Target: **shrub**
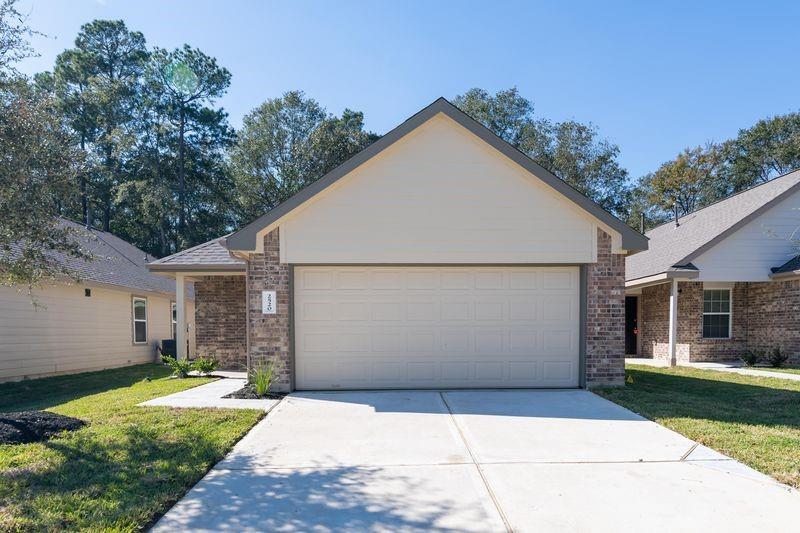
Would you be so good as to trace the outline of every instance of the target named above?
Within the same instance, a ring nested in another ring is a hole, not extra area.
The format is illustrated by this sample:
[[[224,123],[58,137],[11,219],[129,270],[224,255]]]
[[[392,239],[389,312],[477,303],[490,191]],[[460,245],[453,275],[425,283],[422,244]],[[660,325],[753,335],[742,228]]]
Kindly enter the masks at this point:
[[[745,351],[740,357],[746,366],[750,367],[754,366],[758,363],[761,358],[760,353],[756,351]]]
[[[212,373],[217,369],[218,365],[218,360],[211,358],[199,357],[193,361],[193,367],[196,371],[202,375],[206,375]]]
[[[193,366],[191,362],[186,359],[182,359],[178,360],[170,356],[162,356],[162,361],[171,368],[175,377],[179,378],[183,378],[187,377]]]
[[[781,348],[775,348],[767,355],[766,359],[770,366],[777,368],[781,367],[788,360],[788,356],[779,349]]]
[[[250,382],[258,396],[266,396],[270,391],[273,379],[274,369],[272,363],[262,363],[252,369],[249,376]]]

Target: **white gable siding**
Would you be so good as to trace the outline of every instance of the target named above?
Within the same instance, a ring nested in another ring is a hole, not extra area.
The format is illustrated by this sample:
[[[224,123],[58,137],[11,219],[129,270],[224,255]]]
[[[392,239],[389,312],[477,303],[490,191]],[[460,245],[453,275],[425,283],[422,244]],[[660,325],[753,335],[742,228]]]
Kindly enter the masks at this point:
[[[171,299],[166,296],[138,295],[147,297],[148,343],[134,346],[132,336],[132,293],[121,290],[91,287],[91,296],[86,298],[83,285],[55,285],[35,290],[35,296],[44,307],[34,308],[26,292],[9,287],[0,287],[0,381],[102,369],[156,361],[156,347],[161,340],[171,338]],[[189,322],[193,322],[194,302],[187,302],[187,314]],[[194,353],[194,326],[190,330],[190,352]]]
[[[800,224],[800,191],[780,202],[692,261],[700,270],[699,281],[735,281],[750,282],[769,281],[770,268],[782,265],[798,252],[788,239]],[[800,237],[800,231],[795,237]]]
[[[579,263],[596,261],[596,221],[570,201],[554,191],[449,118],[438,115],[290,215],[280,223],[282,261],[295,264],[478,263]]]

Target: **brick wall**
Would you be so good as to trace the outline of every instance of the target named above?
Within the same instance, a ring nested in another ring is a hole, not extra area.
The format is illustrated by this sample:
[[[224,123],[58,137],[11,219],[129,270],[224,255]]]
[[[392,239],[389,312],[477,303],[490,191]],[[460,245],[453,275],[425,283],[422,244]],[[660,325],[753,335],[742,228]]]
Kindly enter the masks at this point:
[[[624,286],[625,282],[625,261],[624,256],[612,253],[611,237],[598,228],[597,245],[597,263],[587,265],[586,368],[587,385],[591,387],[612,385],[616,386],[624,384],[625,326]]]
[[[790,361],[795,364],[800,364],[800,280],[785,281],[764,283],[748,283],[748,345],[749,349],[766,350],[771,350],[777,347],[789,355]]]
[[[731,339],[703,339],[702,334],[702,282],[680,282],[677,344],[676,348],[678,361],[720,361],[737,359],[742,352],[748,349],[771,349],[777,346],[787,351],[794,361],[800,360],[800,281],[734,284],[732,294],[733,301],[732,334]],[[642,316],[641,328],[643,357],[668,359],[669,284],[643,288],[640,300]]]
[[[292,375],[290,317],[290,269],[288,265],[280,263],[279,230],[276,229],[264,237],[264,253],[252,254],[248,264],[247,281],[249,288],[249,298],[248,307],[251,367],[267,362],[274,364],[276,391],[289,391],[292,387]],[[262,313],[262,290],[276,290],[277,303],[276,314],[266,315]]]
[[[196,304],[195,318],[196,352],[201,356],[216,358],[220,363],[220,367],[226,369],[244,369],[246,365],[246,325],[245,276],[205,276],[194,283]]]

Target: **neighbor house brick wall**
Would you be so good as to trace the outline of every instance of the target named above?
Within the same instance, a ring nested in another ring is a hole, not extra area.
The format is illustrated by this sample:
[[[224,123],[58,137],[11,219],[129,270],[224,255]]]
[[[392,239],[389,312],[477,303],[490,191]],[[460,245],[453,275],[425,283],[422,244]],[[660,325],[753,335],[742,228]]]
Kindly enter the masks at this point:
[[[251,254],[247,272],[247,280],[249,291],[248,311],[250,363],[252,367],[269,362],[273,364],[275,375],[275,391],[291,391],[293,385],[292,378],[290,300],[291,294],[289,265],[280,263],[280,251],[279,230],[275,229],[264,237],[264,252]],[[262,313],[262,293],[265,289],[276,291],[276,314],[266,315]]]
[[[679,282],[678,331],[676,348],[678,361],[721,361],[737,359],[743,351],[750,349],[771,349],[777,346],[786,351],[794,361],[800,361],[800,281],[783,281],[785,282],[734,283],[732,294],[733,301],[732,334],[731,339],[703,339],[702,334],[702,312],[703,282]],[[640,297],[641,314],[642,356],[663,359],[668,359],[669,311],[669,283],[643,288]]]
[[[589,387],[613,385],[623,385],[625,376],[624,367],[625,343],[625,302],[625,256],[612,253],[611,237],[603,231],[597,229],[597,262],[586,266],[587,285],[586,324],[586,380]]]
[[[195,317],[196,350],[199,356],[216,358],[220,363],[220,367],[226,369],[244,369],[246,365],[247,348],[246,343],[246,321],[245,276],[204,276],[194,283],[196,308]]]
[[[800,280],[790,280],[786,281],[748,284],[748,348],[758,350],[771,350],[777,347],[789,355],[791,363],[800,364]]]

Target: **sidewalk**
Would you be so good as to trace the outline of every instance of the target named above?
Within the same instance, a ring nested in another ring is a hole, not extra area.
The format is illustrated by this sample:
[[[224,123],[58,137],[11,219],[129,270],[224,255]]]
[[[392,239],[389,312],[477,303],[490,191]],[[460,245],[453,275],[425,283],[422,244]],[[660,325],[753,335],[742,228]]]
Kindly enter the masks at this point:
[[[761,370],[757,367],[744,367],[741,363],[735,362],[680,362],[678,366],[727,372],[757,377],[767,377],[800,381],[800,374],[785,372]],[[641,365],[657,367],[667,367],[669,366],[665,360],[661,359],[639,358],[626,358],[626,364]]]
[[[241,389],[246,383],[246,379],[224,378],[213,382],[169,395],[143,402],[138,406],[164,406],[178,408],[216,408],[270,410],[281,400],[269,399],[258,400],[250,399],[244,399],[222,398],[226,395]]]

